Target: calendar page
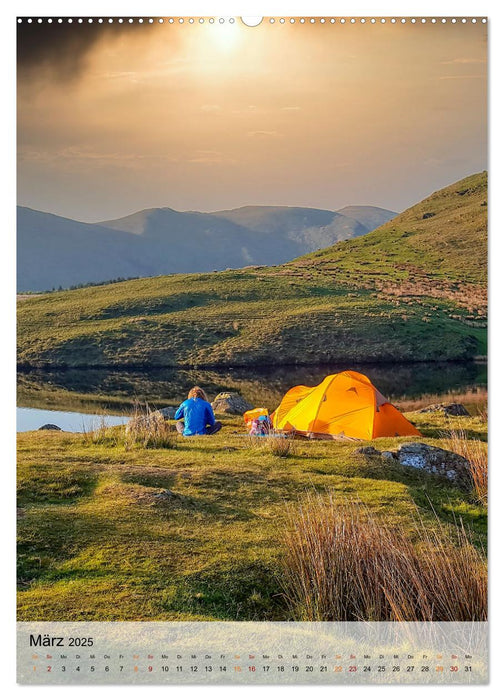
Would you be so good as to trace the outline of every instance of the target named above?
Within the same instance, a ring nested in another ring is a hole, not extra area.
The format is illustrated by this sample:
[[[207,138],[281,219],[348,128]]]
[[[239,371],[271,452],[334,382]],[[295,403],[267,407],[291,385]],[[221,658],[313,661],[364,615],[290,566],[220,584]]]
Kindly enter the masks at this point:
[[[487,20],[483,17],[233,17],[45,16],[17,17],[18,202],[17,213],[17,462],[17,675],[19,684],[483,684],[488,682],[487,565]]]

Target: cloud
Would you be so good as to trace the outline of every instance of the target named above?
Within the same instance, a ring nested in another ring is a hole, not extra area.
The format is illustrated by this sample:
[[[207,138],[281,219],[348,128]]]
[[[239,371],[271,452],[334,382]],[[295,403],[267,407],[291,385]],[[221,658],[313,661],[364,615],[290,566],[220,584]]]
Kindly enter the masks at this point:
[[[139,36],[146,33],[146,24],[124,22],[120,24],[116,20],[111,24],[107,22],[98,23],[96,17],[91,24],[84,18],[81,24],[75,18],[70,24],[66,19],[61,24],[55,18],[52,23],[45,21],[41,23],[24,21],[17,24],[17,64],[19,78],[27,80],[40,80],[41,73],[47,74],[54,80],[61,83],[66,83],[81,77],[87,67],[90,54],[98,43]]]
[[[200,107],[201,110],[205,112],[218,112],[222,109],[220,105],[214,104],[205,104]]]
[[[281,108],[283,112],[284,111],[299,111],[302,109],[298,106],[285,106]]]
[[[84,22],[80,24],[75,21],[70,24],[66,22],[60,24],[55,20],[50,24],[46,21],[40,24],[34,22],[29,24],[25,20],[17,26],[17,63],[20,76],[24,78],[39,78],[41,69],[48,72],[57,80],[61,82],[66,82],[79,75],[86,67],[88,55],[97,42],[110,33],[117,30],[118,26]]]
[[[483,74],[472,74],[470,75],[457,75],[439,76],[438,79],[441,80],[461,80],[477,78],[478,79],[483,79],[487,77]]]
[[[150,154],[127,152],[104,152],[79,146],[69,146],[62,149],[49,150],[21,149],[18,154],[18,162],[42,163],[46,165],[55,164],[65,166],[87,165],[91,164],[99,166],[118,165],[122,167],[131,167],[146,163],[151,164],[155,162],[178,162],[179,159],[163,154]]]
[[[235,163],[235,160],[230,158],[219,151],[213,150],[197,150],[191,157],[187,159],[187,163],[198,164],[204,164],[208,165],[219,164],[231,164]]]
[[[135,71],[112,71],[104,73],[99,76],[110,80],[123,79],[136,79],[139,74]]]
[[[254,130],[256,131],[252,131],[248,132],[248,136],[254,138],[258,138],[277,137],[282,135],[275,131],[259,130]]]
[[[486,63],[486,60],[482,58],[472,58],[460,57],[445,61],[443,61],[440,63],[444,65],[463,64],[482,64]]]

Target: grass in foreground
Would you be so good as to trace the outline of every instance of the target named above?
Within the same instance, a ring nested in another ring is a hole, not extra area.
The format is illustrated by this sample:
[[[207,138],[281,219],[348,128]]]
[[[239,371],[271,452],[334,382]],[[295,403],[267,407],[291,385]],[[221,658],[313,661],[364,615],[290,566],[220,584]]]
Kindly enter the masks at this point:
[[[440,528],[428,528],[421,518],[414,518],[415,537],[405,534],[404,530],[390,525],[360,503],[349,500],[343,505],[328,495],[319,494],[306,498],[299,507],[291,508],[289,515],[290,526],[285,538],[287,556],[284,562],[284,584],[287,597],[296,612],[296,619],[314,621],[428,621],[432,620],[453,621],[485,620],[487,616],[487,570],[485,557],[474,547],[463,526],[458,530],[456,543]]]
[[[480,502],[486,505],[488,502],[488,448],[487,444],[477,440],[469,438],[464,429],[452,428],[447,435],[446,448],[463,456],[468,460],[470,467],[470,475],[476,497]]]
[[[89,440],[85,435],[43,432],[20,433],[18,455],[19,619],[30,620],[282,620],[295,619],[296,609],[283,595],[284,534],[288,528],[287,512],[313,493],[330,493],[334,504],[342,507],[349,501],[360,501],[383,527],[398,528],[418,547],[424,540],[411,522],[418,505],[427,529],[441,530],[458,547],[459,522],[478,535],[478,551],[485,552],[486,508],[477,499],[446,482],[379,458],[353,454],[357,443],[297,441],[284,457],[249,441],[240,418],[224,418],[224,429],[214,437],[181,438],[177,434],[170,449],[143,446],[141,439],[126,450],[121,427],[106,430],[108,440]],[[429,443],[442,445],[449,424],[476,438],[485,440],[486,425],[481,416],[448,419],[435,414],[410,414]],[[410,438],[374,440],[379,449],[393,448]]]

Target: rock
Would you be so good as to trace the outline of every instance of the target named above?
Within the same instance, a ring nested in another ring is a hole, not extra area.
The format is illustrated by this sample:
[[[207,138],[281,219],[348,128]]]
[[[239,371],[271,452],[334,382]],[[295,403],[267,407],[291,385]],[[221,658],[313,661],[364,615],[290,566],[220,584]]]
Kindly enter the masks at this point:
[[[138,493],[134,494],[135,500],[148,506],[165,505],[186,507],[192,505],[192,500],[184,496],[169,489],[165,489],[155,492],[150,489],[143,493]]]
[[[222,392],[217,395],[212,403],[212,407],[215,413],[226,413],[236,415],[241,415],[254,407],[237,393],[227,392]]]
[[[469,461],[462,456],[452,452],[436,447],[422,443],[418,442],[414,443],[406,443],[400,446],[398,453],[398,458],[401,465],[408,466],[447,478],[462,485],[466,485],[469,481]]]
[[[169,406],[167,407],[162,408],[155,412],[162,415],[164,419],[173,419],[175,415],[177,409],[173,406]]]
[[[433,404],[419,410],[420,413],[443,412],[447,416],[468,416],[470,415],[466,408],[462,404],[454,403],[441,403],[439,404]]]
[[[385,451],[381,453],[382,458],[398,460],[399,459],[398,454],[397,452],[391,451]]]
[[[354,454],[362,454],[368,456],[381,456],[381,453],[377,449],[372,446],[363,446],[365,447],[356,448],[358,449],[354,450]]]
[[[470,414],[467,410],[464,405],[455,403],[445,405],[444,409],[445,415],[462,416],[470,416]]]
[[[61,431],[62,429],[58,426],[57,425],[48,423],[49,424],[45,424],[38,429],[39,430],[40,430]]]
[[[179,494],[174,492],[169,489],[165,489],[157,493],[152,494],[153,498],[164,500],[184,500],[184,497]]]
[[[194,503],[192,499],[178,493],[174,492],[169,489],[165,489],[157,493],[152,494],[151,499],[151,505],[168,505],[186,507],[192,507]]]

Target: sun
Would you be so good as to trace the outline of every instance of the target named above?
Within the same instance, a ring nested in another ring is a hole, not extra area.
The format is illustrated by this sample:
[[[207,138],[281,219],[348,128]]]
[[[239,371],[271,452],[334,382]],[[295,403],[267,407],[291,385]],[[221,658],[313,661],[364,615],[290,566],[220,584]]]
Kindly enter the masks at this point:
[[[230,22],[227,17],[224,22],[209,26],[209,37],[216,48],[224,52],[228,52],[236,48],[239,42],[242,30],[236,22]]]

